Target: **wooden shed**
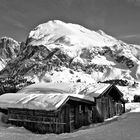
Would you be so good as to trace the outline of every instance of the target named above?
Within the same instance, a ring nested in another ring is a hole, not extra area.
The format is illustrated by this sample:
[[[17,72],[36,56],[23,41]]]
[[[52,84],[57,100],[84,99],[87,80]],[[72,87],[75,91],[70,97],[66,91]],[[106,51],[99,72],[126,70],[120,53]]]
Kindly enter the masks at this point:
[[[15,125],[19,126],[23,126],[28,129],[34,132],[39,133],[58,133],[70,132],[82,126],[88,125],[94,122],[93,117],[92,111],[95,106],[94,99],[84,95],[63,93],[51,93],[47,94],[31,93],[30,94],[24,93],[19,93],[15,94],[11,93],[8,93],[0,96],[0,105],[1,111],[4,110],[8,110],[7,114],[8,116],[8,122]]]
[[[125,103],[123,97],[123,93],[114,85],[108,84],[104,84],[98,83],[100,84],[91,85],[88,89],[87,94],[95,99],[96,107],[98,111],[98,112],[102,118],[102,120],[112,117],[116,115],[119,115],[125,112]]]
[[[98,84],[86,86],[82,85],[74,85],[63,83],[53,84],[35,84],[27,87],[17,93],[11,93],[5,94],[0,96],[0,111],[7,114],[9,123],[19,126],[23,126],[28,129],[34,132],[39,133],[55,133],[59,134],[60,133],[71,132],[83,126],[103,121],[108,118],[112,117],[115,115],[119,115],[123,113],[125,109],[125,103],[123,99],[123,95],[120,91],[115,85],[105,84]]]

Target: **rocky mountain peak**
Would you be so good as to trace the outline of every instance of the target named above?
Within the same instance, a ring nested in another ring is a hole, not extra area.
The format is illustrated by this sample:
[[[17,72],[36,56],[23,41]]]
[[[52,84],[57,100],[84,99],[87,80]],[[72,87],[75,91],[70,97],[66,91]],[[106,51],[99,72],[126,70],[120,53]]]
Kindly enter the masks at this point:
[[[25,43],[20,44],[20,50],[16,58],[8,62],[7,66],[0,73],[6,73],[7,76],[9,72],[12,75],[23,75],[37,82],[74,82],[92,83],[98,81],[102,81],[116,79],[122,79],[130,81],[140,80],[140,64],[139,60],[140,56],[140,48],[136,45],[128,44],[113,37],[100,30],[96,31],[90,30],[85,28],[80,25],[70,23],[66,23],[58,20],[50,21],[39,25],[30,32]]]
[[[20,50],[20,43],[19,43],[13,39],[8,37],[3,37],[1,38],[0,39],[0,70],[2,70],[6,65],[9,61],[17,57],[18,54]]]
[[[15,58],[18,53],[20,49],[20,43],[19,43],[13,39],[8,37],[2,37],[0,40],[0,56],[5,59],[6,59],[10,58],[8,59]]]

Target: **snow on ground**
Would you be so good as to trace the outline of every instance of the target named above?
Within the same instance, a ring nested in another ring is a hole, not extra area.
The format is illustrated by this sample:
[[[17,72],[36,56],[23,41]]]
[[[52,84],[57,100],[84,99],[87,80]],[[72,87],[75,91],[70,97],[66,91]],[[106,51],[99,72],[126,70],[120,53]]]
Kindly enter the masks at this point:
[[[49,82],[55,83],[59,82],[57,83],[63,82],[70,83],[68,82],[73,83],[80,83],[84,85],[86,84],[86,85],[91,83],[95,83],[95,81],[92,76],[93,75],[86,74],[82,72],[78,72],[71,70],[68,68],[63,67],[62,66],[61,71],[58,71],[54,70],[50,73],[46,73],[44,77],[43,77],[40,82],[39,78],[35,75],[34,74],[33,81],[33,82],[37,82],[35,83],[42,82],[46,83]]]
[[[111,57],[110,60],[109,59],[107,59],[107,57],[104,56],[98,55],[97,56],[94,56],[94,59],[91,61],[91,63],[98,64],[98,65],[116,65],[115,62],[113,62],[113,59],[111,60]],[[109,58],[109,57],[108,58]]]
[[[140,112],[140,103],[126,103],[125,108],[126,106],[126,113],[127,111],[134,112]]]
[[[106,122],[102,124],[93,124],[89,126],[83,127],[71,133],[63,133],[58,135],[56,134],[43,134],[43,135],[31,133],[31,132],[22,127],[17,127],[6,125],[2,125],[2,123],[0,123],[0,140],[140,140],[140,132],[139,134],[140,126],[140,122],[139,120],[140,116],[140,112],[138,112],[138,110],[140,111],[140,103],[127,103],[126,106],[127,109],[130,108],[135,111],[128,112],[118,117],[116,117],[106,120]]]
[[[131,112],[124,114],[118,118],[115,118],[114,121],[110,121],[109,123],[100,124],[96,125],[92,125],[88,127],[84,128],[82,128],[79,130],[75,131],[71,133],[63,133],[58,135],[56,134],[44,134],[42,135],[38,134],[34,134],[28,131],[22,127],[16,127],[12,126],[8,127],[4,127],[0,126],[0,140],[140,140],[140,132],[139,134],[140,127],[140,123],[139,119],[140,117],[140,113],[136,112]]]

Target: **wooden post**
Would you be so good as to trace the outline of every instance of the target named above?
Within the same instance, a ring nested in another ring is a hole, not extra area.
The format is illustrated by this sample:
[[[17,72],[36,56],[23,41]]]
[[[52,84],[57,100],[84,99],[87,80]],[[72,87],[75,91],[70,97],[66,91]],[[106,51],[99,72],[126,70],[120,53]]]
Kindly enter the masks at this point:
[[[79,105],[76,105],[75,108],[75,127],[76,129],[79,128]]]
[[[70,112],[69,114],[70,110],[70,106],[68,105],[65,106],[65,111],[64,122],[66,123],[65,126],[65,132],[70,132]]]

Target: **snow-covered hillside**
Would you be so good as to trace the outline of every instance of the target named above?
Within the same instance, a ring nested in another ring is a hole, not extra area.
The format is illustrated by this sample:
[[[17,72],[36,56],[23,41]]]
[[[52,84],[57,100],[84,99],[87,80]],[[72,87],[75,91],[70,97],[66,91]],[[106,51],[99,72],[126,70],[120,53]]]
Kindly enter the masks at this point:
[[[100,81],[115,79],[123,79],[128,81],[132,83],[140,80],[140,48],[138,45],[128,44],[109,35],[100,30],[99,31],[95,31],[87,29],[79,25],[70,23],[66,23],[58,20],[50,21],[39,25],[29,33],[25,44],[21,45],[20,52],[16,58],[9,61],[5,68],[0,72],[0,74],[9,75],[23,75],[36,82],[79,82],[88,84]]]
[[[90,74],[94,81],[99,81],[111,79],[126,79],[132,81],[135,79],[138,80],[140,79],[139,61],[140,55],[140,50],[139,46],[124,43],[124,42],[116,39],[108,35],[100,30],[96,32],[85,28],[79,25],[70,23],[65,23],[59,20],[56,20],[41,24],[31,31],[27,39],[27,46],[42,46],[51,52],[57,49],[59,50],[55,52],[54,51],[54,55],[58,57],[60,56],[63,62],[69,63],[69,68],[77,72],[81,71],[85,74]]]

